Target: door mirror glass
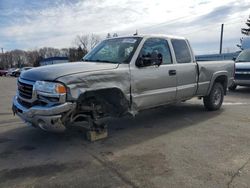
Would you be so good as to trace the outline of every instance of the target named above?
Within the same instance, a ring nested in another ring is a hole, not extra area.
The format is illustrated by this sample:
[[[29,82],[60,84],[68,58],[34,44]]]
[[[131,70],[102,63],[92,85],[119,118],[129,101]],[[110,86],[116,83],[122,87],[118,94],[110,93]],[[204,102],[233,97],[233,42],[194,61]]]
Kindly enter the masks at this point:
[[[142,67],[155,65],[160,66],[162,63],[163,57],[162,59],[162,54],[160,53],[152,52],[154,53],[143,54],[137,59],[136,64],[137,67]]]

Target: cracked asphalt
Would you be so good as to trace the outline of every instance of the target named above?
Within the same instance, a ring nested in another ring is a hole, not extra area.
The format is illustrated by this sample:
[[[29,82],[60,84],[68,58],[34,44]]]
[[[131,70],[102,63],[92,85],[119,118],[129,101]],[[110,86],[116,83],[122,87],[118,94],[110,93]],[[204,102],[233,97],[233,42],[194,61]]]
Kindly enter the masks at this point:
[[[135,118],[127,117],[113,120],[109,125],[109,138],[93,143],[86,141],[82,130],[78,127],[61,134],[48,133],[26,126],[19,118],[12,115],[11,108],[11,101],[16,89],[15,78],[0,77],[0,187],[123,187],[191,187],[238,187],[250,187],[250,105],[250,88],[240,88],[235,92],[230,92],[225,98],[224,105],[220,111],[210,112],[204,110],[202,101],[195,99],[182,103],[161,108],[149,110],[141,113]]]

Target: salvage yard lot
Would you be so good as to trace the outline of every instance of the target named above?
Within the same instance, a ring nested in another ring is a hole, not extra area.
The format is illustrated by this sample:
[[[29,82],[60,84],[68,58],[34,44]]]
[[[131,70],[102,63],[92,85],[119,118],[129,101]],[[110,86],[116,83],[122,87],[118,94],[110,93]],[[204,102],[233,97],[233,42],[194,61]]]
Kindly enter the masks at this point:
[[[126,117],[112,121],[109,127],[109,138],[93,143],[86,142],[83,132],[79,129],[71,130],[61,134],[46,133],[25,125],[19,118],[12,115],[11,108],[11,101],[16,89],[16,79],[0,77],[0,187],[250,187],[250,101],[250,89],[242,87],[226,96],[223,107],[220,111],[212,112],[205,111],[201,100],[194,99],[174,106],[173,105],[143,112],[135,118]]]

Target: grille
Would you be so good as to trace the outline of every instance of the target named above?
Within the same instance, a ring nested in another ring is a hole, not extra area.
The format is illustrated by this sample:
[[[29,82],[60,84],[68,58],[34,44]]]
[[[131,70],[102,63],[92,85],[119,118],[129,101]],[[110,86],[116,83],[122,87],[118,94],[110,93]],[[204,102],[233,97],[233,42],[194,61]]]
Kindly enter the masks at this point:
[[[250,69],[244,69],[236,68],[236,72],[250,72]]]
[[[29,103],[20,99],[19,97],[18,99],[17,99],[19,103],[23,105],[24,107],[29,108],[32,106],[32,103]]]
[[[33,85],[28,84],[20,82],[19,80],[18,83],[18,87],[19,95],[23,98],[27,99],[31,99],[32,97]]]
[[[235,74],[235,79],[242,80],[250,80],[250,75],[248,74]]]

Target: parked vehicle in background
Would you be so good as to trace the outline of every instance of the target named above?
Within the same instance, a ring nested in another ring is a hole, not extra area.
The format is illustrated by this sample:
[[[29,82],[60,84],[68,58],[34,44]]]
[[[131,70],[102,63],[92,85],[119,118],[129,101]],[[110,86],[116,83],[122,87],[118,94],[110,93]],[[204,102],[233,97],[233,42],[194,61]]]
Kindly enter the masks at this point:
[[[18,77],[19,74],[20,76],[20,68],[16,68],[16,69],[12,71],[10,76],[17,77]]]
[[[0,76],[6,76],[8,72],[7,70],[0,70]]]
[[[240,45],[241,49],[245,50],[246,49],[250,49],[250,38],[248,35],[247,37],[243,37],[241,40],[241,47]]]
[[[16,68],[13,70],[12,71],[10,74],[10,76],[17,77],[19,77],[21,73],[25,71],[34,68],[32,67],[25,67],[21,68]]]
[[[236,86],[250,86],[250,49],[245,49],[247,50],[243,50],[238,56],[235,61],[235,76],[233,84],[229,87],[230,90],[234,90],[238,87]]]
[[[9,68],[7,72],[6,76],[12,76],[13,71],[17,70],[15,69],[17,68]]]
[[[21,73],[28,70],[34,68],[32,67],[24,67],[15,71],[13,72],[15,73],[13,73],[15,77],[19,77]]]
[[[142,35],[107,39],[100,43],[84,57],[82,62],[69,63],[39,67],[22,73],[18,80],[18,88],[16,96],[13,99],[13,112],[18,115],[27,123],[48,131],[62,131],[78,122],[84,125],[84,121],[88,123],[87,130],[92,133],[93,131],[98,132],[106,129],[105,120],[109,117],[120,117],[127,114],[134,115],[143,110],[183,101],[196,97],[203,98],[205,108],[212,111],[220,109],[228,86],[232,84],[234,72],[234,61],[208,61],[196,62],[194,55],[188,40],[182,37],[159,35]]]

